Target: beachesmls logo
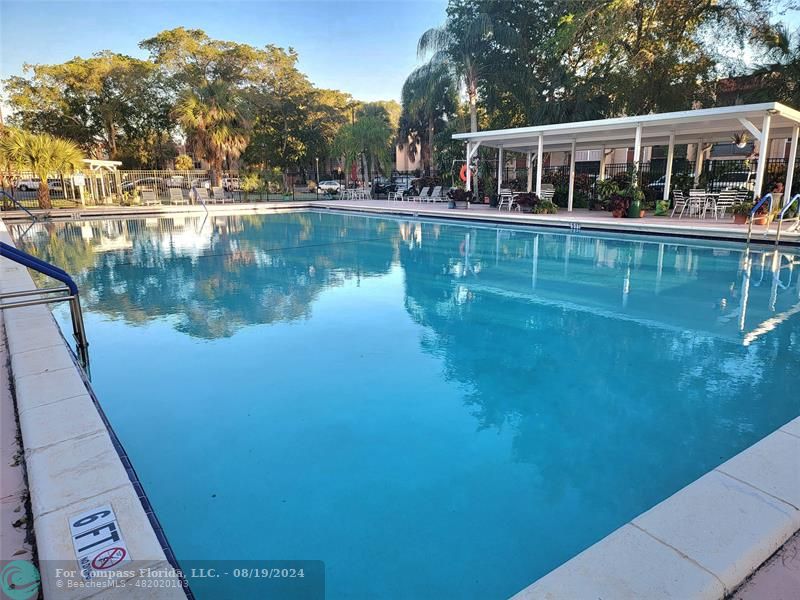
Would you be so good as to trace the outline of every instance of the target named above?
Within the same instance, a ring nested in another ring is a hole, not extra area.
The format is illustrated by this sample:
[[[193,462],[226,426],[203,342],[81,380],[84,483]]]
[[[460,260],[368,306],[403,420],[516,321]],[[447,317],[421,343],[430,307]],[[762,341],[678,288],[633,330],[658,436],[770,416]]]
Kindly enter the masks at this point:
[[[40,576],[38,570],[31,562],[24,560],[16,560],[8,563],[2,568],[0,586],[6,598],[13,600],[28,600],[38,595],[40,584]]]

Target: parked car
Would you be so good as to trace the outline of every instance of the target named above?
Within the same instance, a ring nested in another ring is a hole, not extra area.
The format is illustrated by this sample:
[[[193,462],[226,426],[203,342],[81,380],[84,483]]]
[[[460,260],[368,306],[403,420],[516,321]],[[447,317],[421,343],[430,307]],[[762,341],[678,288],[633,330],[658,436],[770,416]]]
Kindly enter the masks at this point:
[[[666,176],[664,175],[653,181],[646,186],[646,188],[655,192],[662,193],[665,184]],[[674,173],[672,176],[672,182],[673,186],[677,178],[682,178],[686,176],[685,174],[678,174]]]
[[[211,186],[211,182],[210,179],[204,178],[196,178],[191,181],[189,185],[190,188],[195,188],[204,187],[210,190]]]
[[[169,178],[165,180],[166,186],[169,188],[183,188],[185,184],[185,180],[184,176],[180,175],[174,175],[169,177]]]
[[[373,180],[372,187],[372,193],[376,195],[381,194],[387,194],[396,190],[396,184],[391,180],[385,177],[377,177]]]
[[[222,179],[223,189],[229,191],[237,191],[241,190],[241,185],[239,177],[226,177]]]
[[[413,187],[413,183],[412,183],[415,178],[409,175],[399,175],[392,178],[392,181],[395,187],[394,191],[405,192],[409,190]]]
[[[122,182],[122,190],[128,192],[140,188],[144,188],[157,189],[165,185],[165,181],[163,179],[156,177],[144,177],[146,178],[141,178],[131,181]]]
[[[749,190],[753,190],[755,183],[756,173],[749,171],[732,171],[721,175],[715,178],[707,187],[708,191],[717,192],[728,189]]]
[[[40,185],[40,178],[25,178],[19,180],[16,184],[16,188],[21,191],[38,190]],[[62,187],[61,181],[57,179],[48,179],[47,185],[51,192],[61,191]]]
[[[318,186],[318,189],[323,192],[330,193],[339,193],[342,189],[343,185],[339,182],[334,180],[328,180],[326,181],[321,181]]]

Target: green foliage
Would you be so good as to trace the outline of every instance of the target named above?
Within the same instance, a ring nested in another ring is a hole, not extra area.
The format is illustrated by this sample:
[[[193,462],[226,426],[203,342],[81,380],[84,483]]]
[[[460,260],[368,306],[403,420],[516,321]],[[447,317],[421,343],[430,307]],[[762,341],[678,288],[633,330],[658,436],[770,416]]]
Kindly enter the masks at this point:
[[[36,134],[20,130],[12,129],[0,138],[0,152],[9,165],[19,171],[32,173],[41,181],[38,190],[38,196],[39,208],[46,209],[52,208],[49,191],[47,183],[48,177],[58,174],[69,174],[83,167],[83,153],[73,142],[47,134]]]
[[[180,170],[192,170],[194,167],[194,162],[191,157],[185,154],[181,154],[176,157],[175,162],[175,169]]]
[[[666,216],[669,212],[669,207],[670,203],[666,200],[660,200],[656,202],[654,214],[656,216]]]

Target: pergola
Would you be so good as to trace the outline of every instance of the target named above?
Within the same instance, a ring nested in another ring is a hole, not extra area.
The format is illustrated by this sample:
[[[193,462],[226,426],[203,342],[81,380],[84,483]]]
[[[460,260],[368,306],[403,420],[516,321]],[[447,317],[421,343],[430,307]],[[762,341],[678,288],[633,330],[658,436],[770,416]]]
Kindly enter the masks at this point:
[[[633,144],[633,167],[638,170],[642,146],[668,146],[663,199],[669,200],[675,144],[696,144],[695,180],[699,177],[702,167],[701,153],[704,145],[722,142],[729,143],[734,134],[745,130],[759,145],[754,192],[754,197],[760,197],[763,188],[770,139],[791,138],[789,165],[795,164],[800,129],[800,112],[777,102],[764,103],[683,111],[549,125],[455,134],[453,139],[466,141],[466,156],[468,166],[480,146],[498,149],[498,193],[502,185],[504,150],[527,153],[528,180],[527,189],[541,195],[543,160],[543,152],[568,151],[570,155],[568,197],[568,210],[572,212],[576,166],[576,150],[602,148],[599,178],[605,178],[605,149],[627,147]],[[794,169],[788,167],[785,184],[787,201],[791,189]],[[472,169],[466,169],[466,190],[471,190]],[[536,160],[535,189],[532,166],[534,155]]]

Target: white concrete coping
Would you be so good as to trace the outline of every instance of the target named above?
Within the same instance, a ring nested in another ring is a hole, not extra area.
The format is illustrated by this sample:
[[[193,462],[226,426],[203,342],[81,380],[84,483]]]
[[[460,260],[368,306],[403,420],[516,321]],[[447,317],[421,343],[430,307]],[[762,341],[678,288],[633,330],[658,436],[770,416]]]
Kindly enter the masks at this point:
[[[69,518],[106,504],[111,504],[136,572],[141,568],[169,568],[165,553],[81,374],[49,310],[42,305],[4,310],[4,320],[18,415],[22,437],[44,597],[57,599],[108,598],[116,596],[150,598],[186,598],[179,585],[163,588],[137,588],[134,581],[138,575],[126,579],[127,586],[98,591],[96,587],[68,587],[66,579],[56,577],[51,561],[58,561],[60,568],[79,571],[69,527]],[[7,259],[0,259],[0,292],[35,289],[34,282],[25,268]],[[13,245],[4,223],[0,219],[0,240]]]
[[[565,599],[575,600],[626,599],[722,599],[735,590],[800,528],[800,421],[800,416],[684,488],[535,582],[514,596],[514,600]]]

